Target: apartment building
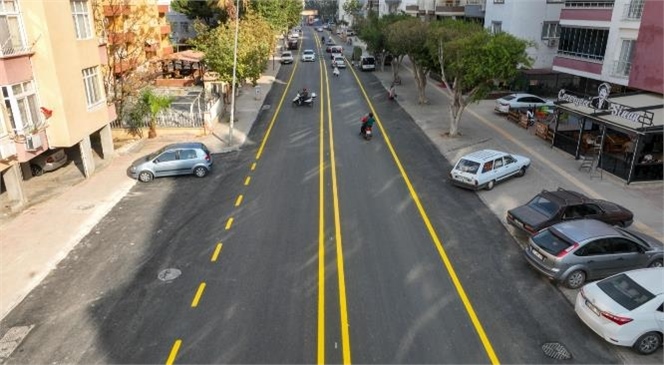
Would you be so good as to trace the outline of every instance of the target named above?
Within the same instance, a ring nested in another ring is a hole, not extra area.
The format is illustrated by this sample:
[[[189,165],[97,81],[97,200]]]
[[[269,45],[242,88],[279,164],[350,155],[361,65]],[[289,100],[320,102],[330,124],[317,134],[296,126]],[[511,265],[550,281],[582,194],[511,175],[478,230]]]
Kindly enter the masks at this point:
[[[109,158],[113,153],[113,145],[109,123],[116,118],[115,108],[107,103],[103,85],[103,66],[107,63],[106,45],[100,42],[94,24],[91,3],[85,0],[54,1],[0,0],[0,81],[4,102],[0,120],[0,171],[2,178],[0,193],[7,194],[13,209],[27,203],[23,181],[32,178],[30,161],[50,149],[63,148],[86,177],[95,172],[95,154],[102,158]]]
[[[560,14],[564,4],[563,0],[534,0],[530,1],[508,0],[489,0],[486,4],[486,12],[484,27],[495,33],[500,32],[507,32],[519,38],[530,41],[534,44],[525,51],[533,61],[531,68],[537,70],[551,70],[557,51],[560,30],[559,26]]]

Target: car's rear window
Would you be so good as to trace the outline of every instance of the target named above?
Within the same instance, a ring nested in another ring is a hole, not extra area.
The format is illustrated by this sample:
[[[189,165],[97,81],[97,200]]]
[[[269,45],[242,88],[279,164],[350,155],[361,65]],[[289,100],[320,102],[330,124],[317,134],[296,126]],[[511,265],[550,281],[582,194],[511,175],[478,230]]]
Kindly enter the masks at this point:
[[[632,310],[642,305],[655,297],[655,295],[639,285],[627,275],[623,273],[598,282],[597,286],[611,298],[626,309]]]
[[[557,204],[551,201],[540,195],[538,195],[529,202],[527,206],[543,214],[548,217],[552,216],[558,211],[559,207]]]
[[[480,166],[480,163],[473,161],[472,161],[465,159],[461,159],[458,163],[455,169],[456,169],[460,171],[469,173],[473,174],[477,172]]]
[[[563,251],[571,246],[571,243],[562,238],[557,236],[549,229],[545,229],[531,238],[534,243],[545,251],[549,253],[557,256]]]
[[[363,64],[375,64],[375,59],[372,57],[366,57],[368,58],[363,58],[362,61]]]

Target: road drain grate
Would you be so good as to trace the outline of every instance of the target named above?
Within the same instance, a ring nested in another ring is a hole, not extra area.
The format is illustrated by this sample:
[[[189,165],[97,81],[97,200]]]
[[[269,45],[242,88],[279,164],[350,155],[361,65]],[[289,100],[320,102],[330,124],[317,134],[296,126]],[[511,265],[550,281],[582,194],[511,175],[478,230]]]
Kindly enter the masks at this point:
[[[10,328],[4,336],[0,340],[0,362],[4,362],[4,360],[8,359],[14,351],[20,344],[23,340],[34,327],[34,324],[29,326],[18,326]]]
[[[546,343],[542,345],[542,349],[545,354],[550,357],[557,360],[568,360],[572,358],[571,353],[560,343],[555,342],[553,343]]]

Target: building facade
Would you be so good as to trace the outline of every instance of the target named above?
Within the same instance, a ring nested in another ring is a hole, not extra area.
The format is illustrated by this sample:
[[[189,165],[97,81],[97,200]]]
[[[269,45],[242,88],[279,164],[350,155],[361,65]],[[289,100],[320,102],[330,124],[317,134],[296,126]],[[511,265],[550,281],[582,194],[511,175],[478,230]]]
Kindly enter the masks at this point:
[[[0,54],[0,86],[3,92],[3,109],[0,115],[0,171],[2,175],[1,193],[8,194],[12,207],[17,208],[27,203],[23,181],[31,178],[30,160],[51,149],[64,148],[86,177],[95,172],[95,154],[101,158],[110,158],[114,151],[109,123],[116,118],[114,106],[108,104],[103,85],[103,68],[107,62],[106,43],[101,41],[94,24],[92,4],[84,0],[58,1],[35,1],[1,0],[0,8],[0,36],[2,43]]]

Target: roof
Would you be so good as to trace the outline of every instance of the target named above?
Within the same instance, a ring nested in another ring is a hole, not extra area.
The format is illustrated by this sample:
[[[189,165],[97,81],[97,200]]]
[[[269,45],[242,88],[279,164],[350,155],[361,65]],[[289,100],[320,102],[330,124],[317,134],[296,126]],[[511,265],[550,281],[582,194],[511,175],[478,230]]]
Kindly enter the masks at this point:
[[[184,51],[170,54],[164,57],[166,59],[170,59],[191,62],[199,62],[203,59],[205,54],[203,52],[192,50],[186,50]]]
[[[505,154],[506,153],[494,150],[486,149],[487,150],[482,150],[476,151],[462,157],[462,158],[467,159],[472,159],[480,161],[484,161],[492,159]]]
[[[575,242],[581,242],[593,237],[604,236],[614,236],[619,235],[615,228],[603,222],[592,219],[577,219],[579,220],[566,221],[555,224],[550,227]]]
[[[590,106],[584,106],[583,103],[576,104],[570,101],[565,100],[561,101],[560,94],[558,99],[557,106],[565,110],[588,116],[594,119],[613,125],[631,130],[640,131],[647,129],[661,129],[664,125],[664,98],[661,94],[643,93],[624,95],[619,95],[606,99],[617,109],[612,114],[612,110],[596,110]],[[616,114],[625,113],[633,112],[641,116],[648,116],[649,121],[643,125],[639,122]],[[576,97],[580,100],[588,101],[588,97]],[[652,125],[648,124],[652,121]]]
[[[592,200],[580,193],[573,191],[559,188],[558,190],[551,191],[543,190],[541,194],[549,198],[553,198],[553,200],[561,201],[568,205],[576,204]]]

